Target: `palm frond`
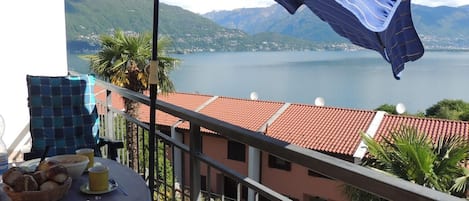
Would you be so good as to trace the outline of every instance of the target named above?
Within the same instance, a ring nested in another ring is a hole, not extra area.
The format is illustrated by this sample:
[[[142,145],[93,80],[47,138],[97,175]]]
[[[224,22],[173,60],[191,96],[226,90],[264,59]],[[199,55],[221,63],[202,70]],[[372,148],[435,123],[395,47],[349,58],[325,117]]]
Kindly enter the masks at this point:
[[[412,127],[402,126],[389,132],[389,137],[383,137],[382,141],[378,142],[364,133],[360,133],[363,140],[368,147],[370,157],[365,164],[375,167],[404,179],[444,192],[458,192],[466,190],[467,174],[462,174],[463,170],[462,162],[467,159],[469,151],[469,143],[464,139],[455,135],[440,138],[434,142],[424,133]]]
[[[454,185],[452,186],[451,186],[450,190],[456,192],[463,192],[467,189],[467,185],[469,176],[469,169],[467,168],[463,168],[463,173],[464,175],[455,179],[454,181]]]
[[[152,37],[150,33],[135,34],[129,35],[120,30],[116,30],[113,35],[104,35],[100,36],[101,44],[101,49],[97,54],[89,56],[90,60],[90,68],[97,76],[110,81],[114,84],[123,87],[139,92],[145,90],[148,86],[148,75],[144,69],[149,65],[151,57],[151,43]],[[158,50],[159,70],[158,87],[164,92],[170,92],[175,91],[174,85],[170,79],[169,74],[175,67],[179,60],[166,55],[165,51],[172,42],[168,37],[163,37],[158,40]]]

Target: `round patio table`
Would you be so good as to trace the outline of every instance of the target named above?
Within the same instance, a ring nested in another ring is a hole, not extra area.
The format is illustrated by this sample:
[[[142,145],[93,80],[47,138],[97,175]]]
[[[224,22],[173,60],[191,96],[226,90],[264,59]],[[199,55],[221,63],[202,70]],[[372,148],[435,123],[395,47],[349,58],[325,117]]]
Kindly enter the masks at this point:
[[[88,174],[86,173],[79,178],[73,180],[70,190],[67,193],[60,201],[92,201],[96,200],[105,201],[137,201],[150,201],[151,199],[150,190],[141,176],[131,169],[115,161],[108,159],[97,157],[95,157],[95,163],[99,163],[109,167],[109,178],[117,182],[118,186],[115,190],[102,194],[87,194],[80,191],[80,187],[88,182]],[[7,195],[0,189],[0,201],[10,201]]]

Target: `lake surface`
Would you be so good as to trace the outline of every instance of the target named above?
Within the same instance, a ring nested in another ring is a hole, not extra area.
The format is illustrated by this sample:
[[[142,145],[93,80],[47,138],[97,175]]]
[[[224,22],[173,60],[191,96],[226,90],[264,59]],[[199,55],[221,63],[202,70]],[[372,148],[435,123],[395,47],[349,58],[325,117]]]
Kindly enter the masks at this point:
[[[469,103],[469,52],[426,52],[422,58],[414,62],[407,63],[400,80],[395,80],[392,74],[391,67],[378,53],[366,50],[360,51],[274,52],[205,53],[181,55],[171,55],[182,60],[181,64],[170,76],[174,83],[178,92],[184,92],[243,98],[249,98],[252,91],[257,92],[260,100],[267,100],[284,102],[314,104],[315,97],[323,97],[327,106],[361,109],[373,109],[385,103],[394,105],[400,102],[404,103],[408,112],[413,113],[423,111],[439,101],[445,99],[461,99]],[[73,55],[69,55],[69,69],[81,72],[88,72],[88,63]]]

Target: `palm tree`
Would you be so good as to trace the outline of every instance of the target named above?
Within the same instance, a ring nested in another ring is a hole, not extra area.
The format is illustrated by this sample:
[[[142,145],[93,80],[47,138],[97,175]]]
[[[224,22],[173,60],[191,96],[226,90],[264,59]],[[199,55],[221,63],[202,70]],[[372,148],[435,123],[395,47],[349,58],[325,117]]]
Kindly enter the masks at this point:
[[[454,185],[454,180],[464,174],[462,165],[468,156],[469,148],[468,142],[458,135],[452,135],[438,138],[435,142],[428,138],[426,134],[418,131],[416,128],[403,126],[397,130],[390,132],[390,138],[383,138],[383,142],[379,143],[367,135],[363,133],[361,135],[372,157],[366,160],[365,164],[385,171],[404,179],[444,192],[450,192],[451,187]]]
[[[89,56],[91,70],[98,76],[110,82],[115,85],[129,89],[138,92],[142,92],[146,90],[148,85],[148,74],[144,71],[149,65],[151,57],[151,43],[152,37],[150,33],[138,34],[126,34],[122,31],[118,30],[112,35],[103,35],[100,37],[101,45],[101,49],[97,54]],[[158,84],[159,90],[163,93],[173,92],[175,90],[172,82],[169,77],[169,73],[174,69],[176,64],[179,60],[166,55],[165,51],[171,42],[168,37],[163,37],[157,40],[158,48]],[[127,121],[126,126],[126,136],[127,148],[129,152],[129,161],[132,167],[136,168],[138,163],[138,151],[136,146],[137,140],[137,126]],[[138,112],[139,104],[125,97],[124,101],[126,113],[135,118],[138,118]]]
[[[455,195],[462,196],[460,193],[464,192],[467,179],[465,172],[464,163],[468,156],[469,150],[469,142],[458,135],[452,135],[439,138],[433,141],[425,134],[412,127],[403,126],[400,128],[390,132],[389,138],[383,137],[382,141],[378,142],[366,134],[361,132],[361,136],[367,146],[370,157],[365,159],[363,165],[378,169],[403,179],[437,190]]]

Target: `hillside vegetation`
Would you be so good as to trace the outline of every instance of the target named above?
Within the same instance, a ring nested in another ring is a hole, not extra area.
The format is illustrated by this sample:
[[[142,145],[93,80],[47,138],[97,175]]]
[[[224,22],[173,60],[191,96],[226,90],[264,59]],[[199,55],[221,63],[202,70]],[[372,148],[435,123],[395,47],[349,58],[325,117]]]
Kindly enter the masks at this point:
[[[183,9],[179,7],[160,3],[159,22],[159,34],[168,36],[174,41],[171,51],[184,53],[189,52],[228,51],[270,51],[293,50],[343,49],[358,48],[335,33],[328,25],[316,16],[307,7],[301,7],[294,15],[290,15],[284,8],[277,4],[266,8],[252,8],[208,13],[203,16]],[[153,24],[153,0],[65,0],[66,22],[68,49],[73,52],[93,51],[99,48],[98,39],[101,34],[111,34],[114,30],[118,29],[131,33],[151,32]],[[434,8],[416,5],[412,5],[414,23],[426,49],[469,49],[469,10],[469,6],[455,8],[447,7],[438,7]]]
[[[173,52],[221,51],[255,51],[288,50],[295,50],[316,49],[317,45],[312,42],[287,36],[280,36],[274,33],[265,33],[253,36],[246,33],[240,30],[221,27],[212,21],[204,17],[181,8],[160,3],[159,22],[159,34],[169,36],[173,41]],[[100,34],[110,34],[117,29],[132,33],[151,32],[153,24],[153,0],[66,0],[66,20],[68,47],[69,51],[81,51],[89,49],[96,49]]]

